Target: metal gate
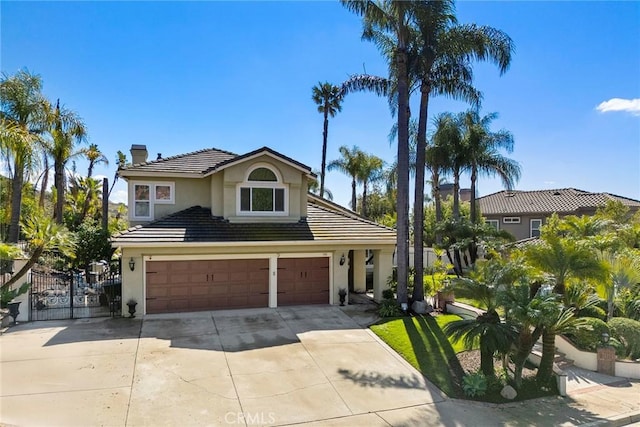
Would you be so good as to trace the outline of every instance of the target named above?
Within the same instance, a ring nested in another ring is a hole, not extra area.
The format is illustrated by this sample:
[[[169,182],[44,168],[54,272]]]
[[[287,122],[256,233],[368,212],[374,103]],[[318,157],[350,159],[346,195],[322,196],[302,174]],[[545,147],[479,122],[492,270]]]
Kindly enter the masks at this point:
[[[92,275],[87,282],[84,276],[74,271],[63,272],[51,272],[32,270],[31,274],[30,301],[30,320],[56,320],[94,317],[121,316],[121,274],[108,273],[101,275]]]

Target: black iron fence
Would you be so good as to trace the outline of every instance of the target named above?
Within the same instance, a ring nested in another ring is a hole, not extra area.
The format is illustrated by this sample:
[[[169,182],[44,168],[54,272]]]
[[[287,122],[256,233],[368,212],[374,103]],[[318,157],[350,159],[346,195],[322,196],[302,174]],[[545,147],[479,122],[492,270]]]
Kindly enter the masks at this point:
[[[94,317],[121,316],[121,276],[120,271],[93,272],[87,277],[82,273],[75,271],[56,271],[38,270],[34,268],[31,273],[30,302],[30,320],[55,320]]]

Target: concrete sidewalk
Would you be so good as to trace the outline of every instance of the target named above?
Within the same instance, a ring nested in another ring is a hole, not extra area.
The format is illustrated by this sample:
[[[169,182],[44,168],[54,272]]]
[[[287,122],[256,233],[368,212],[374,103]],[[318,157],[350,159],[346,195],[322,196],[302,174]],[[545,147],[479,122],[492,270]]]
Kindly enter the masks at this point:
[[[202,425],[220,425],[399,426],[525,426],[622,425],[640,421],[640,383],[573,368],[569,377],[568,396],[499,405],[470,402],[446,397],[362,324],[367,322],[368,312],[347,307],[340,308],[323,306],[151,316],[144,319],[94,319],[42,322],[19,325],[0,336],[0,425],[122,426],[165,425],[195,426]]]

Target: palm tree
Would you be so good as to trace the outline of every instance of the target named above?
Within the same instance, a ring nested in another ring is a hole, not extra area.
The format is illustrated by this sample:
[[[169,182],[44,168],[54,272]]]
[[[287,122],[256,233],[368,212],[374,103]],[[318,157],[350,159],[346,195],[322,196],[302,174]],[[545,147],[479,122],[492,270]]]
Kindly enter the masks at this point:
[[[75,151],[75,146],[85,140],[87,135],[85,126],[81,118],[74,112],[60,106],[60,103],[58,99],[55,109],[48,111],[49,131],[51,138],[49,146],[49,153],[54,163],[54,185],[56,189],[56,202],[54,210],[54,217],[57,223],[61,224],[63,220],[64,194],[66,185],[65,174],[65,168],[68,161],[72,158],[81,155],[83,151]]]
[[[436,223],[440,223],[443,219],[442,202],[440,191],[440,184],[444,175],[447,171],[449,160],[449,148],[448,141],[450,137],[449,133],[455,130],[450,119],[450,115],[441,113],[433,119],[435,131],[427,148],[425,158],[427,167],[430,169],[431,173],[432,196],[434,200],[435,208]],[[440,244],[442,240],[442,234],[436,233],[436,243]]]
[[[417,34],[415,38],[415,60],[410,62],[415,66],[410,72],[419,86],[420,94],[420,103],[416,151],[416,164],[414,218],[414,263],[416,271],[414,287],[414,300],[422,300],[424,296],[423,279],[423,250],[424,196],[427,136],[428,107],[431,95],[446,95],[456,99],[464,100],[478,107],[482,96],[472,85],[472,73],[471,60],[488,60],[498,65],[502,74],[509,68],[514,47],[512,41],[505,33],[490,27],[472,25],[457,25],[453,0],[421,2],[415,9],[415,15]]]
[[[361,215],[367,219],[367,205],[368,185],[379,181],[383,179],[383,173],[384,161],[380,158],[374,155],[363,153],[360,167],[358,173],[358,181],[363,184],[362,204]]]
[[[108,196],[109,197],[119,177],[119,171],[124,168],[129,164],[126,157],[126,154],[119,150],[117,153],[116,162],[117,163],[117,167],[116,171],[114,175],[114,179],[109,189]]]
[[[614,312],[614,302],[616,294],[623,289],[632,287],[640,282],[640,252],[631,250],[617,254],[609,252],[602,256],[608,271],[608,279],[597,281],[597,286],[598,294],[607,301],[607,320],[612,319]]]
[[[334,85],[327,82],[320,83],[312,88],[312,99],[318,106],[318,112],[324,115],[323,135],[322,158],[320,177],[320,182],[319,195],[324,198],[324,191],[326,164],[326,159],[329,117],[335,117],[336,113],[341,111],[342,107],[341,104],[343,95],[340,87]]]
[[[0,85],[0,118],[2,122],[1,141],[2,156],[5,161],[11,176],[11,213],[7,241],[14,243],[18,242],[22,197],[22,187],[29,174],[34,171],[37,164],[36,149],[41,140],[41,135],[44,129],[44,112],[46,101],[41,92],[42,88],[42,82],[40,77],[32,74],[25,70],[21,70],[13,76],[3,75]]]
[[[504,187],[509,190],[513,189],[515,183],[520,177],[520,167],[517,162],[502,155],[498,150],[503,149],[508,153],[512,153],[514,142],[513,136],[508,130],[490,131],[490,123],[498,117],[498,113],[490,113],[481,118],[477,110],[470,110],[462,114],[464,130],[464,143],[466,147],[468,168],[470,170],[471,186],[470,212],[472,221],[476,223],[480,220],[477,210],[476,202],[477,194],[477,181],[480,175],[494,176],[498,175],[501,179]]]
[[[10,280],[5,283],[0,287],[0,291],[9,290],[20,279],[25,275],[38,260],[43,253],[54,249],[58,250],[65,255],[70,255],[75,245],[71,235],[66,228],[54,222],[53,218],[39,209],[34,215],[23,220],[23,232],[27,240],[30,253],[30,257],[19,272],[15,273]]]
[[[397,214],[397,297],[402,308],[406,310],[408,298],[407,291],[409,260],[409,140],[408,132],[409,116],[409,92],[408,47],[410,35],[410,23],[413,13],[414,3],[400,0],[393,0],[377,1],[341,0],[342,4],[349,10],[357,14],[363,18],[364,30],[363,38],[372,40],[374,32],[368,30],[378,30],[393,36],[394,40],[393,56],[389,64],[390,74],[396,80],[398,137],[397,159],[398,163]]]
[[[574,316],[576,310],[572,307],[565,307],[560,303],[550,303],[545,304],[542,308],[540,320],[543,326],[542,337],[542,356],[536,377],[539,384],[546,384],[551,380],[553,371],[553,366],[555,355],[555,335],[571,332],[585,324],[585,318],[578,318]]]
[[[352,178],[352,184],[351,208],[355,213],[356,209],[356,199],[357,195],[356,192],[357,180],[360,175],[364,154],[357,146],[353,146],[351,150],[345,146],[341,146],[339,149],[342,158],[331,161],[327,167],[329,171],[336,170],[348,175]]]
[[[567,281],[571,279],[604,279],[606,272],[603,264],[589,248],[570,239],[562,238],[549,229],[543,228],[542,241],[538,244],[528,246],[525,250],[525,256],[530,264],[550,276],[554,282],[554,293],[564,294]]]
[[[451,287],[455,292],[457,296],[475,299],[486,307],[486,311],[475,319],[461,320],[449,323],[445,328],[445,333],[457,340],[462,339],[468,349],[472,348],[475,343],[479,343],[481,355],[481,370],[487,376],[495,376],[493,357],[496,352],[506,354],[517,336],[517,332],[513,325],[503,322],[497,312],[498,302],[498,293],[506,286],[512,284],[522,267],[497,259],[477,264],[475,270],[470,273],[470,278],[459,278],[454,280]]]
[[[86,156],[89,161],[88,170],[86,179],[89,180],[91,179],[94,167],[98,164],[104,164],[108,165],[108,159],[102,153],[98,148],[97,144],[90,144],[87,150],[83,150],[84,155]],[[95,186],[92,185],[87,187],[88,194],[86,195],[85,200],[80,217],[80,222],[84,221],[85,218],[89,210],[90,204],[92,200],[92,193]]]

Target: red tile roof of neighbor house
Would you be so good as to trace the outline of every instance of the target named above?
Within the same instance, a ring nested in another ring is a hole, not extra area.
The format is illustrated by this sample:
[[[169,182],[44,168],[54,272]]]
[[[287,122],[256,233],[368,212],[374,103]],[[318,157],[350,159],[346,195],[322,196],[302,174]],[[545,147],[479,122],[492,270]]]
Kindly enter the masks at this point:
[[[133,227],[113,237],[114,246],[133,244],[136,245],[176,243],[214,243],[237,242],[283,242],[300,241],[329,242],[349,240],[357,240],[364,243],[374,241],[386,241],[390,244],[395,243],[396,231],[361,218],[356,215],[327,208],[310,200],[308,204],[308,217],[295,223],[275,223],[271,222],[253,223],[231,223],[221,217],[212,217],[210,209],[195,206],[146,224]]]
[[[594,193],[573,188],[558,189],[527,191],[502,191],[478,198],[479,208],[483,215],[502,215],[536,213],[547,213],[578,214],[584,210],[595,209],[606,204],[608,200],[619,201],[626,206],[636,209],[640,208],[640,201],[608,193]]]
[[[200,150],[192,152],[131,165],[124,168],[119,171],[122,176],[133,175],[137,172],[150,173],[175,173],[196,174],[205,175],[223,167],[228,166],[236,162],[240,162],[255,155],[265,154],[269,154],[286,162],[290,163],[312,175],[310,167],[277,152],[267,147],[263,147],[245,154],[240,155],[227,151],[214,148]]]

